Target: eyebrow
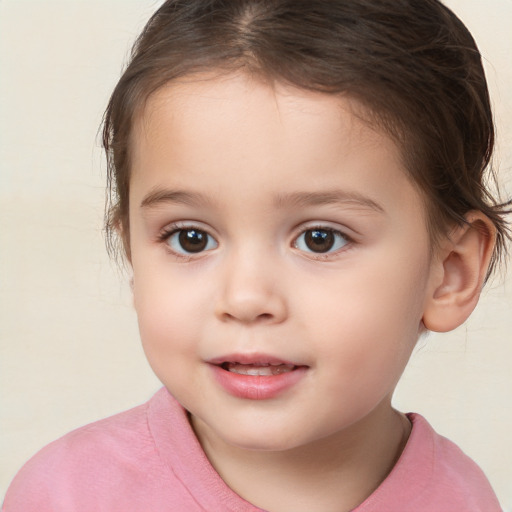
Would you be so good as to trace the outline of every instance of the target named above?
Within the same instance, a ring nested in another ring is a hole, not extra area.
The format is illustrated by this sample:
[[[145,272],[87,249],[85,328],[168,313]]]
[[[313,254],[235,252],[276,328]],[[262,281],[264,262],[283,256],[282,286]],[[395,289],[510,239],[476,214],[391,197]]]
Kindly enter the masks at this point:
[[[362,194],[354,192],[338,190],[333,191],[307,192],[297,192],[293,193],[279,194],[275,197],[274,204],[279,208],[293,207],[300,208],[311,206],[337,204],[346,204],[373,210],[380,213],[385,213],[384,208],[378,203],[372,199]],[[162,189],[158,188],[149,192],[143,199],[140,204],[141,208],[146,209],[157,207],[162,204],[173,203],[184,204],[190,206],[203,206],[211,204],[211,200],[207,196],[200,193],[180,190]]]
[[[338,190],[323,192],[300,192],[288,194],[279,194],[276,198],[275,202],[278,207],[303,207],[321,205],[340,204],[347,204],[374,210],[380,213],[385,213],[384,208],[378,203],[372,199],[362,194],[355,192]]]
[[[149,192],[143,199],[140,204],[141,208],[146,209],[159,206],[159,205],[169,203],[179,203],[191,206],[200,206],[209,204],[211,202],[207,196],[196,192],[191,192],[180,190],[161,189],[157,188]]]

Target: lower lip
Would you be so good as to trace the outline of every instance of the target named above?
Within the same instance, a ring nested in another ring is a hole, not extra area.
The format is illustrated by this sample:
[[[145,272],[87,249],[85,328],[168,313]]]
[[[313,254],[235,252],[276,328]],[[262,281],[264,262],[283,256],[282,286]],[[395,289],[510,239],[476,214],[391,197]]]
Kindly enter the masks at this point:
[[[276,375],[268,376],[264,376],[244,375],[228,371],[217,365],[211,365],[215,377],[218,383],[230,394],[239,398],[254,400],[264,400],[274,398],[299,382],[305,375],[307,367],[298,367],[292,371]]]

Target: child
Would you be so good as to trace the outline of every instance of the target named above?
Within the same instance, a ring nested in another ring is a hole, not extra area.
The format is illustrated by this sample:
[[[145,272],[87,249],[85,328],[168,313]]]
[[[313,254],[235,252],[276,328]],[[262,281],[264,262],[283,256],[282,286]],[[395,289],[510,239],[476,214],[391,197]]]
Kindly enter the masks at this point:
[[[483,184],[493,145],[493,125],[484,73],[474,41],[460,21],[437,0],[169,0],[154,14],[135,45],[131,61],[113,93],[105,118],[104,141],[110,166],[109,233],[118,235],[133,273],[133,293],[144,351],[164,387],[145,405],[72,432],[39,452],[19,473],[5,498],[4,511],[346,511],[499,511],[499,504],[482,471],[451,442],[436,434],[421,415],[400,413],[391,407],[392,392],[419,337],[427,331],[450,331],[465,321],[475,307],[483,283],[500,259],[507,238],[506,205],[497,204]]]

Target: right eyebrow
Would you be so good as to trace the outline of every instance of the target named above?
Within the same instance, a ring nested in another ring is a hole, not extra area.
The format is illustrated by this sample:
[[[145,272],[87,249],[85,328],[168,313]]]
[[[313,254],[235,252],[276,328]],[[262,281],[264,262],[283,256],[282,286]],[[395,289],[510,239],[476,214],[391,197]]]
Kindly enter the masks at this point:
[[[188,192],[181,190],[177,190],[157,188],[150,191],[143,199],[140,204],[141,209],[148,209],[157,207],[160,205],[168,203],[179,203],[191,206],[198,206],[210,203],[209,199],[205,196],[196,192]]]

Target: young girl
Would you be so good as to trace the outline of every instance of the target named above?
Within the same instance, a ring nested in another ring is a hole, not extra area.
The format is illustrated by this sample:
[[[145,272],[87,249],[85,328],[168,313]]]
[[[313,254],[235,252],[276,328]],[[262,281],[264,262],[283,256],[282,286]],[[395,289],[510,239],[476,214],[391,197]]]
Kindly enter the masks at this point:
[[[164,388],[143,406],[74,431],[40,451],[18,474],[5,498],[4,511],[298,511],[417,512],[500,511],[499,503],[481,470],[451,442],[435,433],[421,415],[400,413],[391,407],[391,396],[418,339],[428,331],[448,332],[463,323],[476,306],[483,283],[498,263],[508,236],[504,205],[491,198],[485,173],[493,148],[493,123],[480,55],[469,32],[451,11],[435,0],[169,0],[154,14],[136,43],[130,63],[113,92],[105,117],[104,142],[110,167],[109,234],[118,237],[133,273],[133,294],[144,351]]]

